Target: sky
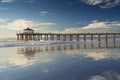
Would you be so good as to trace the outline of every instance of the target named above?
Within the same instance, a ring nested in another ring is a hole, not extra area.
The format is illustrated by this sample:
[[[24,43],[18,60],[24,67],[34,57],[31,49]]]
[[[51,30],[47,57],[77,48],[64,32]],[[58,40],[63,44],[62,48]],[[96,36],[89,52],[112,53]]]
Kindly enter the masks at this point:
[[[120,32],[120,0],[0,0],[0,38],[14,38],[16,37],[16,33],[20,32],[24,29],[28,27],[32,28],[33,29],[37,32],[47,32],[66,33],[83,33],[94,32]]]

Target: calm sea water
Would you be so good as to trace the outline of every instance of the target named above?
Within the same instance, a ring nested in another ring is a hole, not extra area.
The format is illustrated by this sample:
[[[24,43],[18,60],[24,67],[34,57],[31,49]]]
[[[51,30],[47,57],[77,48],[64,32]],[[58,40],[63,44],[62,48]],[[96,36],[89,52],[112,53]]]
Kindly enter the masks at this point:
[[[40,46],[14,47],[12,47],[0,48],[0,80],[120,80],[120,49],[118,44],[115,45],[113,44],[106,45],[106,43],[88,44],[81,44],[76,43],[72,44],[56,44]]]

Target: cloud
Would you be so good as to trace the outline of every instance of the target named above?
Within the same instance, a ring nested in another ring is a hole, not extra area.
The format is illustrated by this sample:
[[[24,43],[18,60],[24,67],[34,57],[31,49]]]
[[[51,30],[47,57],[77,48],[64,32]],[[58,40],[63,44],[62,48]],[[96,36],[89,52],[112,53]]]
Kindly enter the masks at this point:
[[[89,57],[94,59],[96,61],[100,60],[105,59],[109,56],[108,55],[107,53],[98,53],[100,54],[96,53],[92,52],[93,53],[86,53],[86,56],[84,57]]]
[[[40,14],[40,16],[43,16],[54,15],[54,13],[46,11],[41,11]]]
[[[102,76],[93,76],[88,80],[107,80]]]
[[[12,64],[16,66],[25,67],[33,64],[32,60],[31,62],[29,61],[28,60],[28,59],[24,57],[20,60],[20,57],[18,56],[13,56],[9,58],[8,57],[7,61]]]
[[[48,11],[41,11],[40,14],[40,16],[46,16],[48,13]]]
[[[91,23],[86,26],[81,27],[77,28],[72,27],[74,28],[67,28],[63,31],[61,32],[66,33],[84,33],[82,32],[86,33],[93,32],[91,33],[96,32],[119,32],[120,30],[120,22],[115,21],[113,22],[106,21],[104,22],[92,21]]]
[[[120,55],[119,51],[113,50],[108,50],[104,51],[100,50],[95,51],[90,52],[88,51],[87,53],[87,50],[85,54],[84,52],[84,56],[88,58],[88,57],[94,60],[94,61],[105,60],[103,59],[110,60],[115,60],[120,59]],[[117,54],[112,54],[115,53]]]
[[[28,0],[29,3],[35,3],[37,1],[35,0]]]
[[[93,50],[90,50],[92,51],[86,50],[85,52],[84,48],[83,50],[77,50],[75,45],[65,45],[68,46],[72,46],[74,50],[75,48],[76,50],[71,51],[73,50],[67,50],[66,53],[68,55],[81,55],[86,58],[88,58],[94,61],[107,60],[119,60],[120,58],[120,50],[116,51],[117,50],[109,50],[111,49],[105,50],[103,51],[102,49],[96,50],[97,49]],[[103,45],[101,46],[105,46],[104,42],[100,43]],[[97,45],[97,42],[94,42],[93,46],[94,44]],[[86,43],[87,48],[89,44],[89,43]],[[81,44],[80,45],[82,46],[79,46],[83,48],[83,46],[82,44]],[[117,54],[112,54],[115,53]],[[111,44],[113,44],[112,42]],[[116,44],[118,44],[117,42]],[[83,42],[83,44],[84,44],[84,43]],[[90,43],[90,44],[91,44],[92,43]]]
[[[106,71],[104,72],[100,75],[92,76],[88,79],[86,80],[120,80],[120,74],[118,72],[114,71]]]
[[[5,3],[10,3],[14,1],[12,0],[3,0],[0,2]]]
[[[106,22],[102,22],[92,21],[92,24],[90,24],[87,26],[83,27],[83,29],[95,29],[104,28],[108,28],[108,24]]]
[[[0,23],[4,23],[8,20],[7,19],[0,18]]]
[[[82,0],[80,1],[86,4],[94,6],[98,6],[98,7],[106,9],[106,8],[110,8],[115,7],[119,5],[120,5],[120,0]]]
[[[102,0],[82,0],[82,2],[83,2],[90,5],[95,5],[100,4],[104,1]]]
[[[16,30],[21,30],[27,27],[34,28],[34,29],[37,28],[38,30],[38,28],[42,29],[43,28],[44,29],[46,27],[55,26],[56,24],[52,22],[38,22],[30,20],[22,19],[19,19],[15,20],[11,22],[10,22],[6,25],[3,26],[9,29]]]

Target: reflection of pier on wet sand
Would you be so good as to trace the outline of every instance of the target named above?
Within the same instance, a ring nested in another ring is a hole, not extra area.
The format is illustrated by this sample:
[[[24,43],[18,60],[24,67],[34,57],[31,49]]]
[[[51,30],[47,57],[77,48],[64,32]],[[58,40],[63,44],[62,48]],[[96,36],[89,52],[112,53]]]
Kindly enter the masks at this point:
[[[93,42],[95,43],[92,42],[90,43],[85,43],[77,44],[79,43],[69,44],[54,44],[43,46],[38,46],[34,47],[36,46],[32,47],[22,47],[18,48],[18,53],[23,53],[21,54],[28,53],[30,55],[31,52],[32,54],[38,52],[44,52],[57,51],[72,50],[88,49],[92,49],[103,48],[120,48],[119,44],[115,46],[114,47],[114,43],[108,42],[112,44],[111,45],[105,44],[107,42]]]
[[[110,42],[108,42],[112,44],[111,45],[105,44],[106,42],[101,41],[101,42],[96,41],[98,42],[85,43],[77,44],[79,43],[75,43],[69,44],[71,43],[66,44],[68,43],[59,44],[55,44],[40,46],[32,46],[28,47],[30,46],[24,47],[18,47],[18,54],[22,54],[28,58],[29,60],[35,57],[35,54],[40,53],[41,55],[41,56],[47,52],[52,53],[56,52],[57,51],[61,51],[59,52],[64,51],[70,51],[70,52],[75,50],[80,51],[78,50],[82,51],[80,50],[91,49],[105,49],[103,48],[109,49],[120,48],[119,40],[116,45],[115,47],[114,44],[115,43]]]

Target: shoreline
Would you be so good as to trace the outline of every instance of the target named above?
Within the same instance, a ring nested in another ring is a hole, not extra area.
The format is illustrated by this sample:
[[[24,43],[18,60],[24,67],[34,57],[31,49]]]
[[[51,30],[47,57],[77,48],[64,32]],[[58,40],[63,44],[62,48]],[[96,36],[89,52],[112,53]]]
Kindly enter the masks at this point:
[[[109,42],[108,40],[109,45],[108,43],[107,46],[105,46],[106,44],[106,42],[104,40],[100,41],[95,40],[97,41],[88,41],[90,40],[83,42],[85,41],[78,41],[80,42],[75,41],[71,41],[65,42],[67,41],[63,42],[65,41],[4,41],[0,42],[0,48],[11,47],[22,47],[27,46],[25,47],[29,46],[33,47],[31,46],[43,46],[58,45],[75,45],[73,44],[80,45],[84,45],[84,47],[91,46],[92,48],[97,47],[99,48],[102,47],[100,48],[105,47],[109,46],[107,47],[111,47],[112,48],[114,44],[111,39]],[[120,48],[120,45],[119,47],[120,44],[119,44],[120,40],[117,40],[115,45],[117,45],[117,46],[113,48]]]

